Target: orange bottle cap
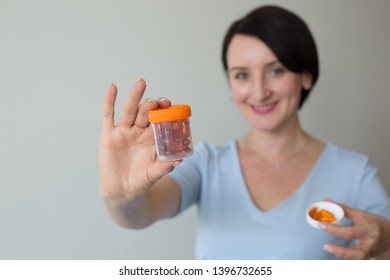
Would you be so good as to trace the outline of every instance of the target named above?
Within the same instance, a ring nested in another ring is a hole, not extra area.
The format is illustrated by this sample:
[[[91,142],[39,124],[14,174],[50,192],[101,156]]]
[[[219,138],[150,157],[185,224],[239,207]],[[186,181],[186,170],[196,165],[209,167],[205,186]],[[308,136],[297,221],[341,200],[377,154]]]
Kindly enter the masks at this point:
[[[191,109],[189,105],[185,104],[181,104],[177,105],[173,105],[169,107],[156,109],[148,112],[148,116],[149,122],[157,123],[160,122],[164,122],[175,121],[185,119],[191,116]]]

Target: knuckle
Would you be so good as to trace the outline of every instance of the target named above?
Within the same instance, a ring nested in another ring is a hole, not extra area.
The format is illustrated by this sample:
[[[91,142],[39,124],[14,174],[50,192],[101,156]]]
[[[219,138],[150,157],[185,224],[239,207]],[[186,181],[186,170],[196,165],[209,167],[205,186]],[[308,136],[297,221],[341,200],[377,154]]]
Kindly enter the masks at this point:
[[[109,112],[104,112],[103,114],[103,118],[112,118],[114,116],[114,112],[112,111],[107,111]]]
[[[355,234],[355,230],[349,230],[351,231],[346,231],[344,234],[345,239],[350,240],[354,239]]]
[[[380,237],[380,227],[377,223],[373,223],[370,228],[371,228],[371,232],[373,237],[378,238]]]
[[[133,116],[134,115],[134,111],[131,110],[127,108],[123,108],[123,112],[127,115],[129,116]]]

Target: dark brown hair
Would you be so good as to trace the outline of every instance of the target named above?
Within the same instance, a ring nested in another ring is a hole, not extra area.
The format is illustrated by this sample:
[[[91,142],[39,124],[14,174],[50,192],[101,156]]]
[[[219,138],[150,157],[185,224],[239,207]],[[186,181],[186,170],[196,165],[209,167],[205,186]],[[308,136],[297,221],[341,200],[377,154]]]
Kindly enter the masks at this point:
[[[285,9],[275,6],[263,6],[252,11],[244,17],[234,22],[228,30],[224,38],[222,52],[222,61],[225,72],[228,68],[227,61],[227,51],[232,38],[237,34],[243,34],[256,37],[265,43],[274,53],[282,64],[288,69],[296,73],[307,73],[311,75],[312,83],[312,88],[308,90],[302,89],[299,108],[301,108],[318,78],[319,72],[319,63],[316,45],[313,37],[306,23],[299,17],[295,14]]]

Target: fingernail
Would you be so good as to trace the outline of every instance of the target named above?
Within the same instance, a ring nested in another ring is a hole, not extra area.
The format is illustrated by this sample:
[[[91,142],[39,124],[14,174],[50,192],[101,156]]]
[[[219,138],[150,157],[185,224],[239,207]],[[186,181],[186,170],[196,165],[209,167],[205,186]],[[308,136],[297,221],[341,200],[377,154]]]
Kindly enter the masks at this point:
[[[112,83],[111,81],[110,86],[116,86],[116,85],[113,81]]]
[[[323,247],[323,249],[329,253],[333,253],[334,251],[334,250],[333,246],[329,245],[330,244],[325,244]]]
[[[172,166],[173,168],[180,164],[182,161],[179,161],[175,162]]]
[[[163,97],[162,97],[158,98],[159,103],[160,102],[164,102],[169,100],[168,99]]]
[[[317,224],[319,228],[325,230],[326,228],[326,224],[322,223],[319,223]]]
[[[143,78],[139,78],[137,81],[137,82],[142,81],[145,83],[146,83],[146,80]]]
[[[147,101],[145,102],[152,103],[156,104],[156,101],[153,99],[149,98],[145,100]]]
[[[146,85],[146,83],[144,79],[140,78],[141,79],[138,79],[134,85],[135,88],[139,90],[144,89]]]

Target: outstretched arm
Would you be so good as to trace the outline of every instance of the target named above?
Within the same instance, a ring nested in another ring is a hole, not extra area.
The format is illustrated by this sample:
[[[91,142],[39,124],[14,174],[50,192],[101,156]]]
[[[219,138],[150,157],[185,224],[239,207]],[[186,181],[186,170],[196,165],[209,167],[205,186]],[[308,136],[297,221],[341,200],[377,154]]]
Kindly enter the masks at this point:
[[[180,191],[176,182],[172,179],[163,177],[171,171],[178,162],[166,162],[157,160],[153,137],[153,132],[149,124],[147,115],[148,111],[162,107],[170,106],[170,100],[158,100],[148,99],[140,103],[147,85],[142,79],[135,83],[128,97],[119,120],[115,126],[114,110],[117,93],[117,85],[111,84],[106,94],[103,110],[103,118],[99,149],[100,183],[100,193],[106,207],[113,220],[126,228],[143,228],[157,220],[174,215],[177,211],[179,206]]]

